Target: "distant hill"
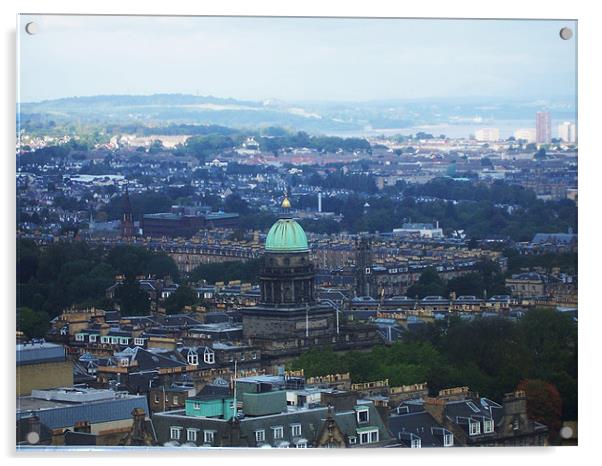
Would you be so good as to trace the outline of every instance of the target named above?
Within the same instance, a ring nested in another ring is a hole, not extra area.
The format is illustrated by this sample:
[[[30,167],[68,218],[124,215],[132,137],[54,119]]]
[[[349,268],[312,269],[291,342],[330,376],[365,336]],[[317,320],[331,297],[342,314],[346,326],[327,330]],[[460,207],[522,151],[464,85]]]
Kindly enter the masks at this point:
[[[152,95],[108,95],[64,98],[37,102],[27,102],[20,105],[20,121],[45,121],[114,124],[124,124],[133,123],[153,126],[171,124],[216,125],[238,128],[250,128],[278,126],[313,132],[339,132],[400,128],[467,121],[475,121],[482,125],[495,124],[495,120],[533,119],[536,111],[543,109],[551,109],[554,119],[573,119],[575,110],[571,101],[562,100],[543,102],[518,101],[514,102],[496,102],[492,99],[444,99],[400,100],[361,102],[311,102],[295,103],[278,100],[253,101],[184,94],[156,94]]]

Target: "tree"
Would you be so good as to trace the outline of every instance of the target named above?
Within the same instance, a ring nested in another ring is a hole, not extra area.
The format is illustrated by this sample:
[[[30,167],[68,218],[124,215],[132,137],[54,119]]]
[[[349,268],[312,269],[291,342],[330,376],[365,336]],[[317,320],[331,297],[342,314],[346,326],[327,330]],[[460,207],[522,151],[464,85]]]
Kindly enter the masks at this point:
[[[234,212],[238,213],[242,215],[249,214],[250,210],[247,202],[241,198],[238,194],[232,194],[225,199],[224,208],[228,212]]]
[[[443,296],[446,294],[446,284],[433,267],[429,267],[422,273],[417,283],[416,283],[408,288],[407,295],[413,298],[414,297],[423,298],[430,295]]]
[[[133,316],[148,315],[150,312],[150,301],[147,293],[140,289],[139,285],[133,278],[126,278],[123,284],[119,285],[115,291],[115,300],[117,304],[119,304],[122,315],[129,315]]]
[[[39,249],[32,240],[18,240],[17,245],[17,281],[21,283],[27,283],[31,278],[35,276],[37,272],[40,253]]]
[[[167,314],[176,314],[180,312],[187,306],[191,306],[195,304],[198,300],[196,292],[187,285],[182,285],[165,300],[164,304]]]
[[[453,365],[461,369],[479,373],[490,378],[486,386],[480,386],[477,378],[470,387],[476,391],[500,398],[507,392],[511,391],[530,369],[530,363],[529,352],[520,329],[516,323],[500,317],[478,317],[470,321],[455,320],[451,322],[445,338],[442,344],[442,351]],[[488,380],[484,377],[481,382]]]
[[[546,425],[549,429],[549,435],[551,443],[558,443],[558,436],[561,425],[562,401],[559,393],[555,386],[545,381],[537,379],[528,379],[521,381],[518,385],[517,389],[525,392],[527,399],[527,413],[529,418]]]
[[[548,380],[556,373],[565,372],[576,378],[577,374],[577,327],[569,316],[552,309],[535,309],[528,312],[520,321],[519,325],[521,330],[524,334],[526,343],[534,362],[534,377]]]
[[[481,297],[485,288],[482,276],[477,273],[469,273],[450,279],[447,283],[447,294],[454,293],[458,296],[467,295],[471,295]]]
[[[257,283],[260,268],[262,263],[262,259],[251,259],[246,261],[231,261],[219,263],[202,264],[196,267],[190,274],[190,280],[194,282],[205,281],[209,283],[222,282],[227,282],[233,280],[239,280],[248,282]]]
[[[49,329],[49,317],[46,312],[32,309],[27,307],[22,307],[17,309],[17,329],[29,338],[37,338],[44,337]]]

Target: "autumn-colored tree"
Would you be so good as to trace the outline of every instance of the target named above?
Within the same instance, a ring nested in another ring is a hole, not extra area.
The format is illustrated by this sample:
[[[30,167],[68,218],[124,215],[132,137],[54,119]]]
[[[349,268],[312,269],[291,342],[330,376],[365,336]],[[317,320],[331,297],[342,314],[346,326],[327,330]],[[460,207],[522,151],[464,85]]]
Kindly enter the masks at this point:
[[[562,401],[559,393],[555,386],[542,380],[536,379],[527,379],[520,382],[517,389],[525,392],[527,399],[527,410],[529,418],[546,425],[549,429],[550,443],[556,443],[561,425]]]

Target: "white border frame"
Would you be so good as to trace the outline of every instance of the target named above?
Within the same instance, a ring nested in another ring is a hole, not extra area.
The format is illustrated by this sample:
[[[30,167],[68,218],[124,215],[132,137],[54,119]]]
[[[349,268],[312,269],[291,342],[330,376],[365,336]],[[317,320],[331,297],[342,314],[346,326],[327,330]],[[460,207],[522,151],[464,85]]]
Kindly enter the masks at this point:
[[[221,15],[420,17],[575,19],[579,20],[579,139],[582,156],[579,162],[579,235],[580,249],[588,252],[580,257],[580,301],[583,306],[579,328],[580,346],[580,424],[579,447],[545,448],[450,449],[409,451],[392,449],[348,451],[335,454],[310,450],[290,456],[285,460],[297,465],[320,458],[330,461],[343,461],[348,464],[363,464],[377,454],[381,461],[430,461],[449,464],[464,464],[468,461],[483,461],[485,455],[489,465],[530,462],[542,462],[554,464],[585,463],[596,454],[599,405],[596,400],[599,386],[595,378],[599,370],[598,354],[593,346],[600,326],[600,311],[595,300],[600,252],[597,227],[600,209],[596,188],[602,185],[597,178],[602,174],[602,156],[594,138],[600,130],[600,84],[602,80],[599,48],[602,43],[600,21],[595,2],[572,2],[553,0],[534,2],[511,0],[492,2],[468,0],[425,0],[395,4],[384,0],[361,1],[357,0],[336,1],[296,0],[286,2],[274,0],[223,0],[219,2],[188,2],[184,0],[147,0],[140,2],[117,0],[88,1],[66,0],[5,0],[0,4],[3,39],[4,68],[2,89],[4,106],[1,116],[4,174],[2,192],[8,225],[3,230],[2,255],[5,259],[2,279],[5,318],[4,359],[6,372],[4,398],[11,401],[5,405],[1,437],[4,443],[4,451],[9,463],[20,457],[29,462],[42,460],[48,464],[87,464],[106,463],[107,457],[140,457],[150,464],[164,463],[165,457],[174,456],[181,461],[206,458],[215,463],[239,461],[249,464],[272,464],[283,460],[282,454],[271,451],[209,451],[181,452],[165,451],[117,453],[79,453],[65,452],[15,453],[14,446],[14,335],[15,251],[15,160],[13,156],[15,139],[15,32],[16,14],[20,12],[90,14]]]

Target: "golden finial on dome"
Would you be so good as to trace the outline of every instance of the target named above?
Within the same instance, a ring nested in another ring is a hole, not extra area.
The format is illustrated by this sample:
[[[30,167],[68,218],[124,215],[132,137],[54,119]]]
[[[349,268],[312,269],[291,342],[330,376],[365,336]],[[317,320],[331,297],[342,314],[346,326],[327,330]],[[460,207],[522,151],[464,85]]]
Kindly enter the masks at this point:
[[[291,208],[291,204],[289,200],[287,195],[285,193],[285,196],[282,202],[281,207],[284,209],[289,209]]]

